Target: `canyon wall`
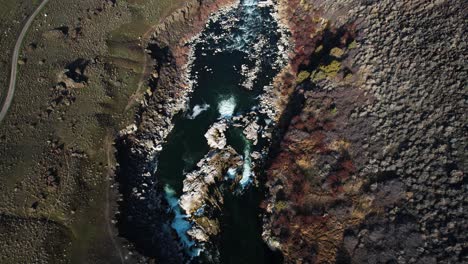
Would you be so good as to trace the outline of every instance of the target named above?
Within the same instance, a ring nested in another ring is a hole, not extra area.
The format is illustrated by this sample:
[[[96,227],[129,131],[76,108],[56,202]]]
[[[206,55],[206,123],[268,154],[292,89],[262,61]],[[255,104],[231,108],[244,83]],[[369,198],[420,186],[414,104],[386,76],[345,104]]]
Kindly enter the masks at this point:
[[[134,258],[141,259],[155,259],[164,263],[183,263],[187,256],[179,242],[176,234],[170,229],[171,214],[167,202],[164,198],[163,188],[154,174],[157,164],[157,158],[166,137],[173,127],[172,120],[175,114],[184,108],[188,95],[191,90],[191,84],[188,80],[188,73],[187,69],[191,51],[186,43],[202,30],[209,16],[214,12],[236,3],[236,1],[209,1],[190,1],[183,8],[179,9],[157,26],[148,44],[148,50],[153,60],[154,69],[149,80],[149,88],[141,102],[141,107],[137,114],[135,123],[122,131],[117,142],[119,167],[118,178],[122,200],[120,204],[118,223],[120,234],[130,242],[130,247],[140,254]]]
[[[267,171],[267,187],[269,194],[263,205],[267,212],[264,228],[264,238],[273,247],[279,248],[284,253],[285,263],[459,263],[467,261],[466,234],[467,204],[463,197],[466,189],[466,132],[464,127],[466,99],[466,69],[464,61],[466,57],[466,36],[463,32],[465,12],[461,2],[437,1],[345,1],[281,0],[280,5],[281,17],[290,26],[295,46],[291,59],[291,69],[284,76],[296,76],[283,83],[284,94],[289,94],[301,104],[291,108],[292,119],[287,119],[279,148]]]

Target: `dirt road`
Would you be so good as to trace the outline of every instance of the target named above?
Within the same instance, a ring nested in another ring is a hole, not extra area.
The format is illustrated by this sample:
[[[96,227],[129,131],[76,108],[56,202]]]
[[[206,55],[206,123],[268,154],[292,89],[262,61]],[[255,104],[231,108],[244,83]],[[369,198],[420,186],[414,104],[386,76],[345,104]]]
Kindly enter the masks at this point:
[[[21,46],[24,38],[33,21],[43,8],[50,0],[44,0],[37,8],[34,12],[28,19],[22,29],[20,35],[19,35],[14,48],[12,59],[11,72],[10,76],[10,80],[6,97],[0,112],[0,123],[4,119],[12,102],[16,85],[16,81],[18,64],[18,59]]]

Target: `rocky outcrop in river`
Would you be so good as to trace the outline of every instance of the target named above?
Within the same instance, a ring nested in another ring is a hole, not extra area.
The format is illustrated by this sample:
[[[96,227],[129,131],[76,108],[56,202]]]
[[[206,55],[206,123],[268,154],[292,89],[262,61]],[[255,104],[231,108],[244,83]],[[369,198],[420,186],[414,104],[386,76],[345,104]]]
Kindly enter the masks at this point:
[[[232,174],[230,176],[235,178],[243,163],[242,158],[233,148],[229,146],[220,150],[211,150],[197,165],[198,169],[188,174],[184,181],[183,195],[180,200],[180,206],[194,223],[188,234],[196,241],[200,243],[209,243],[220,231],[219,221],[218,218],[221,212],[223,205],[223,190],[222,190],[224,179],[228,173]]]
[[[216,123],[211,126],[210,129],[206,132],[205,137],[207,140],[208,144],[211,148],[220,149],[224,149],[226,145],[226,138],[225,133],[227,129],[228,126],[226,120],[222,120],[222,121]]]

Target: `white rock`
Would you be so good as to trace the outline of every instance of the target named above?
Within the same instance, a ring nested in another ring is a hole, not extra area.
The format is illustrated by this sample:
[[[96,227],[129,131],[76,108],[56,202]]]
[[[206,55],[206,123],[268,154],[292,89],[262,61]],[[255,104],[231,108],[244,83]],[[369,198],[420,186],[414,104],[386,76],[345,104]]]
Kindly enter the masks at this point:
[[[253,141],[253,144],[256,145],[258,141],[258,132],[260,128],[260,127],[256,121],[257,120],[253,121],[245,128],[243,132],[247,139]]]
[[[208,131],[206,132],[205,137],[207,139],[208,145],[212,148],[223,149],[226,145],[226,138],[224,133],[227,129],[227,124],[223,121],[222,121],[212,125]]]

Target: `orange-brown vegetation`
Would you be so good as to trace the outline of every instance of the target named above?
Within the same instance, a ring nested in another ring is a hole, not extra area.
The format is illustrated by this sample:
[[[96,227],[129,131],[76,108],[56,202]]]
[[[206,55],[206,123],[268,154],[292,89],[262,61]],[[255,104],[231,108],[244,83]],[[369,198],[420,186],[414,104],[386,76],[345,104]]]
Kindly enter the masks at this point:
[[[301,113],[292,118],[289,128],[281,144],[281,150],[267,171],[269,183],[281,184],[282,188],[274,194],[274,203],[285,203],[289,206],[276,206],[272,213],[271,220],[272,234],[278,238],[281,245],[281,249],[286,259],[300,260],[304,263],[334,263],[336,253],[342,241],[344,229],[349,226],[358,223],[367,214],[373,210],[366,195],[361,192],[363,181],[356,177],[357,170],[350,152],[351,144],[341,132],[346,126],[342,119],[347,115],[346,107],[350,102],[341,96],[355,95],[360,92],[356,90],[352,92],[342,93],[337,92],[330,95],[323,93],[313,94],[307,91],[305,106]],[[331,109],[342,108],[336,113]]]

